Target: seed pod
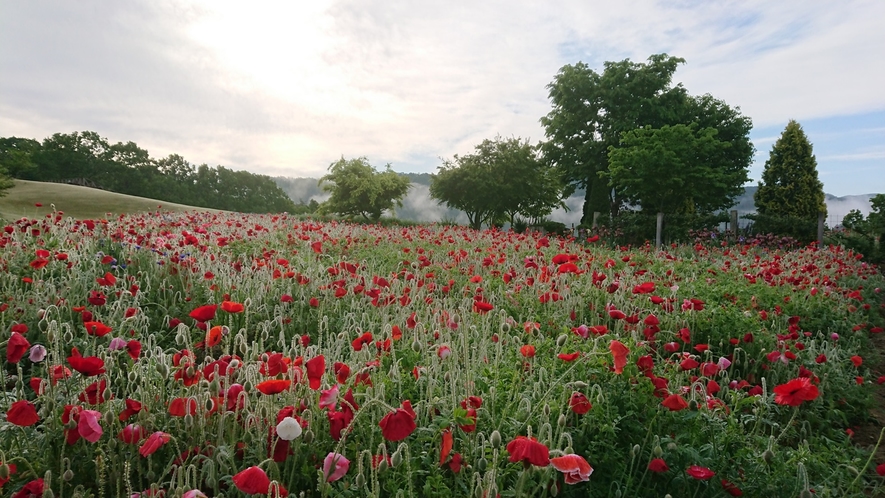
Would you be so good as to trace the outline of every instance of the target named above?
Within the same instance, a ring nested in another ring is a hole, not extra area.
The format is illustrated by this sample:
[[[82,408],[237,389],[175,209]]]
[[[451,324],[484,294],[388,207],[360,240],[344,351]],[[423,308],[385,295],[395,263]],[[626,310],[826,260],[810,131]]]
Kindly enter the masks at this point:
[[[491,434],[489,440],[492,448],[497,449],[501,446],[502,442],[502,438],[500,433],[498,430],[494,430]]]

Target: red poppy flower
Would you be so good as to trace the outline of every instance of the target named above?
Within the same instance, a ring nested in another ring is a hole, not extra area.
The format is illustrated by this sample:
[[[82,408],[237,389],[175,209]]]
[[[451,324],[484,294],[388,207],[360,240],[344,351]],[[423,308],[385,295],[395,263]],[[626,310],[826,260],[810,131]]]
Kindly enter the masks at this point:
[[[7,421],[13,424],[24,427],[33,425],[40,419],[33,404],[27,400],[20,400],[13,403],[12,404],[6,414]]]
[[[439,465],[442,466],[446,461],[453,447],[453,436],[450,428],[445,428],[442,433],[442,439],[440,452]]]
[[[223,326],[217,325],[210,328],[207,332],[205,338],[205,347],[212,347],[216,346],[221,342],[223,334]]]
[[[708,468],[695,465],[691,465],[686,471],[690,476],[698,480],[708,480],[716,474]]]
[[[863,364],[863,360],[861,356],[855,355],[850,358],[850,359],[852,363],[853,363],[855,367],[859,367]]]
[[[19,362],[23,356],[28,350],[30,348],[30,344],[24,336],[18,332],[13,331],[7,343],[6,358],[8,363],[14,364]]]
[[[613,356],[614,366],[614,370],[616,374],[621,374],[627,363],[627,355],[630,351],[624,344],[614,339],[610,344],[609,348]]]
[[[309,382],[309,387],[313,390],[318,390],[321,384],[321,380],[325,370],[325,360],[323,355],[319,355],[307,361],[305,365]]]
[[[141,343],[137,340],[129,340],[126,344],[126,349],[129,356],[135,361],[137,361],[140,355],[142,347]]]
[[[361,351],[363,346],[372,342],[374,338],[370,332],[364,332],[362,335],[352,341],[352,346],[355,351]]]
[[[100,322],[94,321],[89,321],[84,323],[87,334],[95,336],[101,337],[111,332],[113,330],[106,325]]]
[[[482,314],[486,313],[495,308],[492,304],[479,300],[481,301],[475,301],[474,304],[473,311]]]
[[[192,318],[200,322],[205,322],[211,320],[215,317],[218,306],[213,304],[214,305],[205,305],[197,308],[190,312],[189,315]]]
[[[222,310],[228,313],[234,314],[238,313],[242,313],[244,310],[244,305],[241,303],[229,301],[223,301],[221,305]]]
[[[572,393],[569,402],[569,406],[572,411],[577,414],[580,415],[586,414],[592,407],[592,406],[588,398],[582,393],[577,391]]]
[[[179,397],[174,399],[170,402],[168,410],[171,416],[179,417],[183,417],[187,415],[194,415],[197,410],[197,404],[196,399],[184,397]]]
[[[101,380],[91,383],[78,395],[78,399],[82,402],[94,405],[100,404],[105,402],[104,393],[107,388],[107,381],[103,377]]]
[[[571,353],[561,353],[557,355],[558,358],[566,362],[570,362],[574,361],[578,358],[580,357],[580,352],[575,352]]]
[[[811,401],[815,399],[819,396],[819,391],[817,387],[811,383],[811,378],[801,377],[793,380],[786,383],[775,387],[773,390],[775,394],[775,402],[779,404],[793,406],[799,406],[805,401]]]
[[[238,489],[244,493],[252,495],[256,494],[267,495],[272,493],[276,497],[285,496],[289,493],[281,484],[275,483],[273,491],[271,488],[271,482],[264,470],[256,466],[252,466],[240,472],[233,476],[233,482]]]
[[[42,477],[29,482],[20,490],[11,497],[14,498],[33,498],[42,497],[44,492],[44,481]]]
[[[287,379],[270,379],[272,380],[267,380],[260,383],[256,386],[259,391],[264,394],[267,395],[277,394],[289,389],[291,385],[291,380]]]
[[[139,450],[142,457],[147,457],[155,452],[171,439],[171,435],[165,432],[157,431],[152,434],[148,438],[142,445]]]
[[[76,347],[72,348],[71,356],[66,359],[73,369],[88,377],[98,375],[105,373],[104,362],[103,360],[95,356],[83,357]]]
[[[524,358],[531,358],[535,356],[535,347],[532,345],[523,345],[520,349],[520,352]]]
[[[121,412],[117,418],[121,421],[126,421],[134,415],[140,412],[143,408],[141,403],[135,400],[127,398],[125,400],[125,408]]]
[[[663,400],[661,404],[667,408],[671,411],[680,411],[688,407],[688,403],[678,394],[671,394]]]
[[[144,438],[145,434],[144,428],[136,424],[129,424],[121,430],[117,437],[121,441],[127,444],[133,445],[136,444]]]
[[[41,378],[30,378],[29,385],[34,392],[39,396],[43,395],[45,391],[47,384],[45,380]]]
[[[476,428],[477,414],[476,409],[472,407],[467,408],[467,413],[464,418],[468,420],[470,423],[459,425],[459,428],[463,431],[469,433],[474,432]]]
[[[384,438],[393,442],[402,440],[409,436],[416,428],[415,419],[416,415],[412,408],[409,400],[402,401],[402,408],[397,409],[385,415],[379,423]]]
[[[669,467],[663,459],[659,458],[655,458],[650,461],[648,465],[648,469],[653,472],[657,473],[661,473],[669,471]]]
[[[506,449],[510,455],[509,462],[523,462],[527,465],[533,465],[541,467],[545,467],[550,463],[549,454],[549,449],[533,437],[517,436],[515,439],[508,443]]]
[[[335,372],[337,382],[341,384],[345,383],[350,375],[351,371],[350,367],[346,364],[341,362],[335,362],[333,366],[334,374]]]
[[[723,488],[729,495],[737,497],[743,496],[743,492],[733,483],[725,479],[721,479],[721,484]]]
[[[563,456],[550,459],[551,465],[557,470],[565,474],[565,484],[574,484],[585,481],[589,481],[589,476],[593,473],[593,469],[585,459],[579,455],[575,454],[568,454]]]

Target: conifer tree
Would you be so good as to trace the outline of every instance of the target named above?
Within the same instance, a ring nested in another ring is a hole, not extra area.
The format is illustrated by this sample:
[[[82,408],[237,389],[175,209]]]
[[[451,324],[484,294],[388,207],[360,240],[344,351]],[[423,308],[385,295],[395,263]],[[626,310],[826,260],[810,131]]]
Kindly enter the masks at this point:
[[[808,221],[816,221],[819,213],[826,213],[823,186],[818,177],[816,159],[813,154],[812,145],[808,140],[800,124],[794,120],[790,120],[781,136],[772,148],[769,158],[766,162],[759,187],[754,196],[755,205],[758,213],[766,217],[796,218]]]

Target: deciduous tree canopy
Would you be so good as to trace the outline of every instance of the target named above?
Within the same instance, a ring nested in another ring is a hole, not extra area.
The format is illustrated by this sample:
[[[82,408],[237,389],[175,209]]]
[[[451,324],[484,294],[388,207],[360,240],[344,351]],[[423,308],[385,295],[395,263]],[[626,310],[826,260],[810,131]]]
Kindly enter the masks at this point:
[[[446,160],[432,180],[430,188],[431,196],[451,207],[465,212],[472,227],[478,229],[484,223],[513,223],[518,215],[533,220],[538,220],[551,213],[553,208],[562,204],[564,190],[559,171],[539,160],[538,148],[519,138],[504,139],[497,136],[494,140],[485,140],[475,147],[475,152],[464,156],[455,156],[453,161]]]
[[[320,205],[320,212],[335,213],[345,216],[362,216],[367,219],[378,220],[385,210],[392,209],[394,205],[402,206],[402,200],[411,186],[407,178],[391,170],[389,163],[383,172],[376,171],[365,157],[350,160],[342,158],[329,166],[329,173],[320,179],[319,183],[324,190],[331,193],[331,197]]]

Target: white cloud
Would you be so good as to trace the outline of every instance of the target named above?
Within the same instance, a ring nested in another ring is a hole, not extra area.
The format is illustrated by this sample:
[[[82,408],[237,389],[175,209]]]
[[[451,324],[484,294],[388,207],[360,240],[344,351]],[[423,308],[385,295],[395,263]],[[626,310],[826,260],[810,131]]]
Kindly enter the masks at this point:
[[[601,71],[603,61],[629,58],[643,62],[650,54],[665,52],[688,59],[675,76],[694,94],[709,93],[743,109],[759,128],[799,120],[885,109],[885,68],[878,62],[885,35],[879,24],[885,16],[885,3],[874,1],[845,2],[837,8],[818,2],[643,2],[590,4],[578,0],[552,3],[510,1],[478,2],[333,1],[297,2],[172,1],[119,4],[89,1],[75,5],[30,3],[4,5],[0,31],[0,134],[42,138],[56,132],[92,129],[114,141],[134,141],[158,157],[178,152],[194,163],[218,164],[272,175],[319,176],[338,157],[368,156],[373,164],[391,163],[399,171],[434,171],[440,158],[470,151],[474,145],[497,134],[543,140],[539,118],[549,111],[546,87],[561,66],[582,60]]]

